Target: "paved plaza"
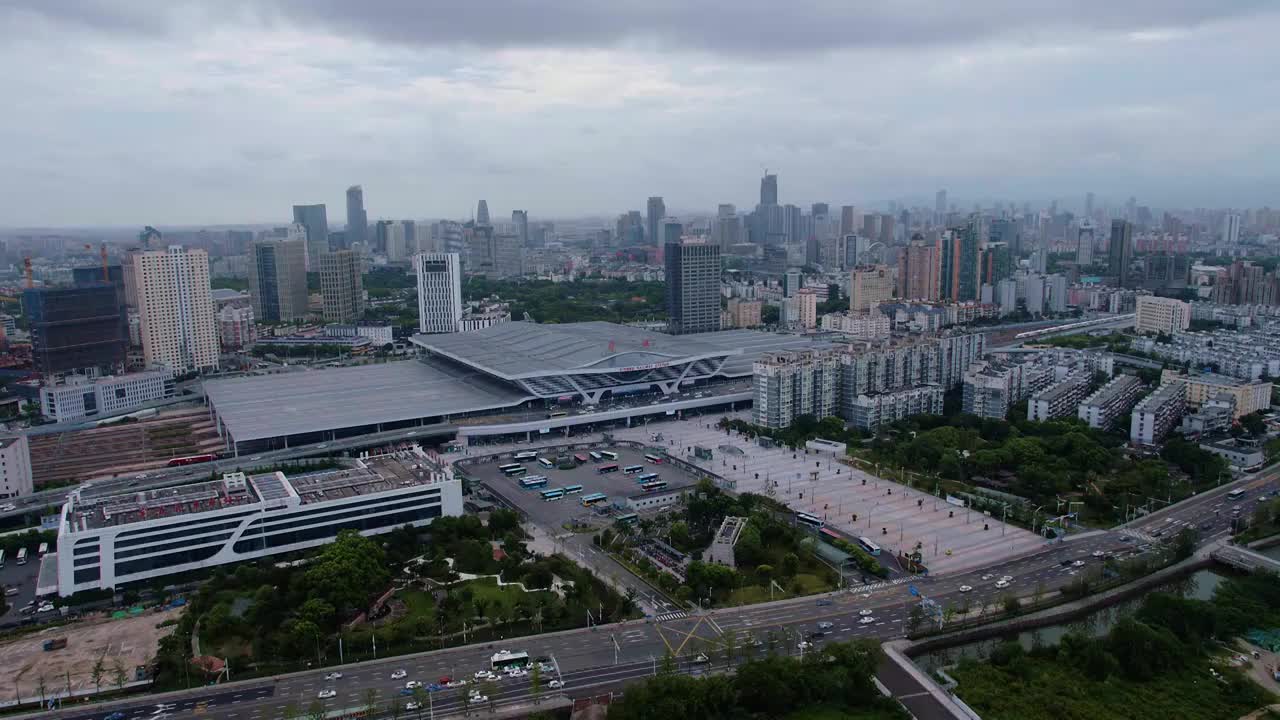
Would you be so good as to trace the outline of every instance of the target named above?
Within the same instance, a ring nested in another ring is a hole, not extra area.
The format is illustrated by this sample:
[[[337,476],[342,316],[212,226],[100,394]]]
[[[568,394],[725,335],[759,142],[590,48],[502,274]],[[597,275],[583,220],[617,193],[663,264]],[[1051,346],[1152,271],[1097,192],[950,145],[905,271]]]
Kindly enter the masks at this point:
[[[919,545],[925,565],[935,574],[988,565],[1008,557],[1040,548],[1045,541],[1025,529],[1002,523],[1000,518],[948,504],[943,498],[933,496],[931,488],[917,490],[841,463],[830,454],[761,447],[750,439],[716,428],[719,416],[706,416],[615,432],[619,438],[647,441],[652,432],[661,432],[670,453],[736,482],[736,491],[768,495],[772,484],[772,496],[794,509],[816,515],[841,532],[867,538],[889,553],[910,552]],[[691,450],[694,445],[712,449],[714,458],[709,462],[695,459]],[[749,412],[730,416],[750,421]],[[742,454],[724,450],[725,446],[737,448]]]

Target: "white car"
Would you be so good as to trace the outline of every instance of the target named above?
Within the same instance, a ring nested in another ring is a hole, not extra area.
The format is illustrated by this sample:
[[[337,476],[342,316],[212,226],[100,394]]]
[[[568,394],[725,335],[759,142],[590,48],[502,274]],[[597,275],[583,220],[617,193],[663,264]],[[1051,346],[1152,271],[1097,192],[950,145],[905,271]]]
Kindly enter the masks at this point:
[[[405,704],[404,709],[410,711],[415,711],[420,708],[420,704],[413,701],[411,701]]]
[[[802,650],[811,648],[813,644],[807,641],[802,641],[798,644],[798,648]]]
[[[553,689],[559,689],[564,687],[564,681],[552,679],[548,684],[549,687]]]
[[[495,677],[491,671],[487,670],[479,670],[474,673],[474,678],[478,680],[481,679],[495,679]]]
[[[405,683],[405,689],[409,689],[411,690],[422,686],[422,682],[415,680],[410,680]]]
[[[994,576],[990,574],[985,574],[980,578],[984,581],[988,581]]]
[[[509,678],[518,678],[526,676],[528,674],[525,670],[517,668],[513,668],[509,670],[508,669],[507,674]]]
[[[40,604],[37,608],[37,612],[43,613],[48,612],[52,612],[55,608],[52,603],[45,602]]]
[[[871,609],[863,609],[859,611],[859,615],[864,617],[868,617],[874,614]]]
[[[859,621],[859,623],[864,625],[869,624],[875,622],[875,618],[869,615],[862,617]]]
[[[403,669],[398,669],[391,674],[391,679],[396,680],[402,679],[407,677],[407,671]]]
[[[1011,582],[1013,580],[1013,576],[1005,575],[1000,578],[1001,581],[1007,582]]]
[[[464,679],[455,679],[457,680],[452,680],[445,684],[447,688],[456,688],[466,686],[468,682]]]
[[[1082,560],[1077,560],[1073,562],[1071,566],[1077,568],[1084,567],[1086,563]]]
[[[1101,558],[1106,554],[1101,550],[1094,550],[1091,555],[1095,558]]]
[[[963,593],[967,593],[973,590],[972,586],[966,585],[961,585],[959,588],[959,592]]]
[[[327,699],[331,698],[336,697],[337,693],[331,689],[324,689],[317,694],[317,698],[322,699]]]
[[[994,586],[998,589],[1002,589],[1010,587],[1010,582],[1002,579],[1002,580],[996,582]]]
[[[344,675],[340,672],[335,672],[331,672],[325,675],[325,681],[331,681],[341,679]]]
[[[475,694],[469,697],[472,703],[483,703],[488,701],[488,697],[484,695],[479,694]]]
[[[709,659],[707,655],[700,653],[695,656],[693,660],[694,663],[698,663],[700,664],[709,662]]]

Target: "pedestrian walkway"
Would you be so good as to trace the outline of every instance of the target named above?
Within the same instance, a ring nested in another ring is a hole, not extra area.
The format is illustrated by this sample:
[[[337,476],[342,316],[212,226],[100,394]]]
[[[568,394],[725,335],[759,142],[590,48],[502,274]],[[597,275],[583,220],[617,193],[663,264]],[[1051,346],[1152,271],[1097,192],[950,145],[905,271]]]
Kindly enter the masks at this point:
[[[661,622],[682,619],[689,617],[688,613],[681,611],[677,611],[673,612],[668,612],[658,615],[654,618],[656,621]]]

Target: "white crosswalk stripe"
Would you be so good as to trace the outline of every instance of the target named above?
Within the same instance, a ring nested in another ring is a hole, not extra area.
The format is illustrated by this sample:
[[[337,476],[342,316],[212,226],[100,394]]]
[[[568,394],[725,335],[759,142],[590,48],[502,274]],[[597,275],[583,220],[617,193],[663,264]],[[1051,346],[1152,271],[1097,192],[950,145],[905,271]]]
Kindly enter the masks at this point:
[[[676,611],[672,612],[669,612],[658,615],[655,619],[660,622],[669,620],[682,619],[688,617],[688,613],[681,611]]]

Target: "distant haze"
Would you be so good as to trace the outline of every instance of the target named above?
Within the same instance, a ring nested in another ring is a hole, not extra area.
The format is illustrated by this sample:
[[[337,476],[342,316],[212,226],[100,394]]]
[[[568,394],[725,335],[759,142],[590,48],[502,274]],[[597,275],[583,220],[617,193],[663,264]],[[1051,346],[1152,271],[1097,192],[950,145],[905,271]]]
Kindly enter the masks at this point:
[[[1275,206],[1280,200],[1280,79],[1280,4],[1259,0],[1085,0],[852,1],[534,0],[453,3],[392,0],[0,0],[0,93],[8,100],[0,119],[0,226],[152,225],[285,222],[293,204],[326,202],[340,227],[346,186],[362,183],[369,218],[467,217],[483,197],[499,222],[519,207],[535,218],[643,211],[648,195],[663,195],[668,208],[714,208],[720,201],[753,206],[764,167],[779,174],[779,202],[880,205],[894,199],[929,206],[938,187],[963,207],[988,199],[1079,202],[1087,190],[1114,206],[1132,195],[1151,207]]]

